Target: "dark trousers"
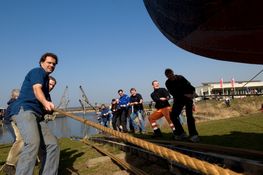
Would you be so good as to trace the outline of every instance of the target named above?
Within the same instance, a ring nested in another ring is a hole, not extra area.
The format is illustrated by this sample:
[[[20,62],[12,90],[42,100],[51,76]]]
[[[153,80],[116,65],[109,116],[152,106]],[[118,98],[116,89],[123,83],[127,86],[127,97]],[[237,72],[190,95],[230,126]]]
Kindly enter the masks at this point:
[[[116,129],[119,128],[120,124],[120,118],[118,114],[119,113],[113,113],[112,122],[112,126],[114,130],[118,130]]]
[[[180,135],[181,134],[185,131],[184,130],[181,123],[180,122],[179,116],[181,113],[184,106],[185,106],[186,112],[187,122],[189,134],[190,136],[197,135],[198,135],[195,124],[195,120],[193,116],[193,100],[185,97],[186,98],[180,99],[182,100],[175,99],[174,103],[173,104],[171,115],[171,120],[173,123],[176,129],[176,134]]]
[[[128,110],[126,107],[121,107],[119,112],[120,124],[122,127],[123,132],[127,132],[128,131],[127,128],[127,124]]]

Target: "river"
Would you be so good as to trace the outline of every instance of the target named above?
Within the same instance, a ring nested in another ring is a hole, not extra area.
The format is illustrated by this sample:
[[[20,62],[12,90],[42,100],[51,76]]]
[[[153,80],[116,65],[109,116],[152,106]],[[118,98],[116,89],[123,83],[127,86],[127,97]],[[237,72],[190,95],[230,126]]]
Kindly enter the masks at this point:
[[[59,138],[63,138],[80,137],[87,135],[89,136],[97,133],[97,130],[82,123],[65,116],[60,116],[62,117],[58,117],[53,121],[49,121],[48,124],[54,135],[55,135]],[[3,144],[12,143],[13,139],[12,139],[11,135],[5,127],[0,126],[0,144]],[[97,118],[94,112],[90,113],[86,113],[84,116],[82,113],[77,114],[73,114],[78,116],[83,117],[88,120],[95,122],[97,122]]]

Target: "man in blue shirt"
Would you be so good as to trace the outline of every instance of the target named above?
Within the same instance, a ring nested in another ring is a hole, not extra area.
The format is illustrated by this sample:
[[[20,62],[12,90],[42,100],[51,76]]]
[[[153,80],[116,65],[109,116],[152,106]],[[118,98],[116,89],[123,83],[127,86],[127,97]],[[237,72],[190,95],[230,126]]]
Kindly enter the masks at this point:
[[[120,127],[123,132],[128,132],[127,127],[127,122],[128,114],[129,110],[128,112],[129,105],[128,107],[130,99],[128,95],[124,94],[123,90],[121,89],[117,91],[120,96],[118,105],[120,110],[119,109],[120,113],[119,111],[120,118],[119,116],[120,120]]]
[[[25,78],[21,88],[19,97],[14,104],[12,108],[11,115],[16,119],[17,125],[20,131],[24,141],[24,148],[20,156],[16,169],[16,174],[21,175],[29,175],[33,174],[33,172],[38,152],[40,148],[44,152],[43,159],[41,165],[40,174],[53,175],[58,174],[59,156],[60,152],[57,140],[55,136],[51,132],[48,127],[46,122],[44,122],[44,115],[52,112],[55,106],[51,101],[49,93],[49,76],[55,69],[56,64],[57,66],[58,60],[56,55],[52,53],[46,53],[41,57],[39,62],[40,66],[29,71]]]

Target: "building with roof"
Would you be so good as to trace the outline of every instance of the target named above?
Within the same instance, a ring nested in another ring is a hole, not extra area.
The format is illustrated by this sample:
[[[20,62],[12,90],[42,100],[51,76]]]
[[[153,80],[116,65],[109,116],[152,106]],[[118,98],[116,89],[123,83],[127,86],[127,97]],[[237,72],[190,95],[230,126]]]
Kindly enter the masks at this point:
[[[227,82],[223,82],[222,80],[219,82],[208,82],[202,83],[202,86],[200,86],[196,87],[196,92],[199,97],[202,96],[209,96],[211,97],[221,95],[229,96],[234,95],[240,96],[244,95],[253,94],[263,94],[263,82],[259,80],[247,81],[234,81],[234,80]]]

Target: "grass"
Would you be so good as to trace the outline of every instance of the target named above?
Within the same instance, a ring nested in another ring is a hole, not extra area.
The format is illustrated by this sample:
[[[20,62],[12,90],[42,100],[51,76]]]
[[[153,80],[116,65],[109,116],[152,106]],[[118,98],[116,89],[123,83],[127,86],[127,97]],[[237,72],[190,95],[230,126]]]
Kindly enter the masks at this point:
[[[60,142],[61,152],[59,174],[67,175],[72,174],[72,172],[78,173],[81,174],[93,174],[95,173],[104,174],[101,172],[106,170],[103,168],[104,164],[100,165],[96,167],[87,168],[86,163],[88,160],[94,158],[102,156],[101,154],[89,146],[86,145],[79,141],[75,141],[68,139],[60,139],[59,144]],[[107,145],[102,146],[102,147],[112,153],[118,153],[119,151]],[[120,168],[113,164],[108,164],[110,169],[109,173],[115,171],[116,171]]]
[[[95,167],[88,168],[86,163],[90,159],[102,156],[101,153],[98,152],[94,149],[89,146],[84,144],[80,141],[64,138],[59,140],[60,147],[61,151],[60,152],[60,157],[59,174],[67,175],[76,174],[91,174],[95,175],[106,174],[111,174],[115,171],[117,171],[121,169],[116,165],[110,162],[107,165],[108,170],[105,174],[105,165],[104,163],[99,165]],[[2,166],[5,162],[8,152],[12,145],[8,144],[4,144],[6,145],[0,145],[0,166]],[[102,145],[104,146],[99,146],[106,150],[112,153],[116,154],[120,152],[117,148],[113,148],[107,145]],[[37,175],[40,167],[36,165],[34,172],[35,175]],[[4,175],[3,172],[0,172],[0,175]]]
[[[240,116],[241,117],[236,117],[224,119],[207,121],[195,123],[200,136],[201,143],[232,147],[236,147],[240,148],[256,150],[263,151],[263,112],[258,112],[253,114]],[[161,127],[163,134],[163,140],[171,140],[172,136],[171,130],[165,120],[165,122]],[[145,138],[150,138],[150,135],[135,135],[136,137]],[[184,127],[185,131],[188,131],[185,123]],[[152,129],[148,127],[148,131],[152,132]]]
[[[202,141],[203,143],[219,145],[233,147],[258,150],[263,151],[263,113],[257,113],[247,116],[243,116],[235,118],[225,119],[214,121],[210,121],[198,123],[197,127]]]

